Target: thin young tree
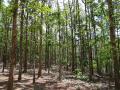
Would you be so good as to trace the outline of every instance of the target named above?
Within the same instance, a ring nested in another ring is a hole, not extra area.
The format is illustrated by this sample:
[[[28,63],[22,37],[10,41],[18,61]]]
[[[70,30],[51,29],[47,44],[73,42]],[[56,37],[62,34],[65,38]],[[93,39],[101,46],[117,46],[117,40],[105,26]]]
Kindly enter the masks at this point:
[[[18,81],[21,81],[22,75],[22,69],[23,55],[23,33],[24,19],[24,0],[21,0],[21,15],[20,28],[20,52],[19,65],[19,70]]]
[[[114,63],[114,76],[115,86],[115,90],[119,90],[119,67],[118,69],[119,65],[118,62],[119,64],[117,57],[117,52],[116,41],[115,28],[114,17],[113,13],[114,14],[112,1],[113,2],[112,0],[107,0],[108,6],[109,22],[109,23],[110,37],[111,47],[112,55],[112,59]]]
[[[23,70],[24,68],[23,73],[27,73],[27,69],[28,61],[28,31],[29,17],[29,10],[27,8],[26,12],[25,25],[26,25],[25,30],[25,46],[24,51],[25,49],[24,54],[25,52],[24,57],[24,59],[23,68]],[[26,5],[26,7],[28,3],[27,1]],[[24,2],[25,4],[25,1]]]
[[[40,22],[40,29],[39,33],[40,35],[40,39],[39,52],[39,65],[38,74],[38,78],[41,76],[42,72],[42,49],[43,51],[42,46],[42,38],[43,26],[43,13],[41,11]],[[41,9],[44,5],[44,1],[42,0],[42,6]]]
[[[9,74],[8,83],[7,90],[13,90],[13,85],[14,77],[13,79],[14,73],[14,69],[16,61],[16,55],[17,41],[17,19],[18,5],[18,0],[14,0],[14,5],[16,6],[13,6],[13,20],[12,33],[12,45],[11,56],[11,60],[10,65]]]

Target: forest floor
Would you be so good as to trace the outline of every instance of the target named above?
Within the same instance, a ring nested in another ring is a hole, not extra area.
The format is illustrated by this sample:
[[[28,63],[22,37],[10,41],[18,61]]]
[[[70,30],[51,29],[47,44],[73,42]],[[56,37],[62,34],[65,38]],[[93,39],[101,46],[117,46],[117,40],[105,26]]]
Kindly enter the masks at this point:
[[[14,90],[112,90],[114,89],[110,89],[106,88],[109,86],[105,83],[99,82],[92,83],[94,82],[89,82],[76,79],[72,78],[66,78],[64,77],[73,76],[74,78],[74,75],[69,72],[65,72],[64,70],[63,74],[64,73],[62,81],[58,81],[58,73],[55,72],[57,71],[50,71],[49,75],[48,72],[44,70],[42,70],[42,77],[41,77],[38,79],[36,79],[36,83],[34,84],[32,83],[33,79],[33,74],[32,76],[33,71],[34,70],[30,69],[29,68],[28,73],[23,74],[22,77],[22,81],[20,82],[17,81],[18,76],[18,72],[16,69],[16,72],[14,74]],[[0,90],[6,90],[6,88],[8,77],[8,71],[6,68],[4,73],[0,72]],[[37,68],[36,70],[36,78],[37,76]]]

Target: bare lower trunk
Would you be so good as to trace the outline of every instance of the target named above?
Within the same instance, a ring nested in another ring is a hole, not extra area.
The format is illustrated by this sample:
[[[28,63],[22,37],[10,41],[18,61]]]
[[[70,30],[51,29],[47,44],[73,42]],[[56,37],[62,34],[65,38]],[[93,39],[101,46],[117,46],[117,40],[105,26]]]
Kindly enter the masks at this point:
[[[13,74],[16,61],[16,50],[17,42],[16,44],[17,40],[17,24],[16,26],[17,22],[17,16],[18,4],[18,0],[15,0],[14,4],[17,6],[13,8],[13,23],[12,36],[12,45],[11,58],[10,66],[9,73],[8,83],[7,90],[13,90],[13,83],[14,79],[13,81],[13,75],[15,74]]]
[[[115,90],[119,90],[120,89],[119,86],[120,88],[119,81],[119,67],[118,69],[119,65],[117,57],[117,52],[116,43],[115,36],[116,38],[115,33],[115,29],[114,20],[113,13],[114,15],[113,9],[112,0],[107,0],[108,4],[109,15],[109,19],[110,27],[109,25],[110,35],[111,47],[112,55],[112,59],[114,63],[114,76],[115,86]]]

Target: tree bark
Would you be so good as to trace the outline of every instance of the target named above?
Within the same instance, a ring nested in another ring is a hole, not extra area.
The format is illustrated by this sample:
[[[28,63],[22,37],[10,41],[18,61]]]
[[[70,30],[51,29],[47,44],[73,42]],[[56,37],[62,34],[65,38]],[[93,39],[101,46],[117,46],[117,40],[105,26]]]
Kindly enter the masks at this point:
[[[12,34],[12,45],[11,58],[10,65],[9,74],[8,83],[7,90],[13,90],[13,83],[14,79],[13,81],[14,69],[16,61],[16,54],[17,40],[17,18],[18,4],[18,0],[15,0],[14,5],[15,5],[13,9],[13,21]]]
[[[23,73],[27,73],[27,69],[28,57],[28,19],[29,13],[27,11],[26,21],[26,25],[25,38],[25,50],[24,63],[24,68]]]
[[[21,11],[21,16],[20,29],[20,53],[19,66],[19,72],[18,81],[21,81],[22,75],[22,68],[23,54],[23,43],[22,45],[23,41],[23,29],[24,17],[23,18],[24,12],[24,0],[21,0],[21,8],[22,6]]]
[[[109,24],[110,36],[111,48],[112,54],[112,58],[114,65],[114,76],[115,86],[115,90],[119,90],[120,89],[119,86],[119,67],[118,69],[119,66],[117,56],[117,50],[115,38],[116,38],[115,33],[115,26],[113,14],[114,14],[112,2],[112,0],[107,0],[108,4],[108,8],[109,20]]]

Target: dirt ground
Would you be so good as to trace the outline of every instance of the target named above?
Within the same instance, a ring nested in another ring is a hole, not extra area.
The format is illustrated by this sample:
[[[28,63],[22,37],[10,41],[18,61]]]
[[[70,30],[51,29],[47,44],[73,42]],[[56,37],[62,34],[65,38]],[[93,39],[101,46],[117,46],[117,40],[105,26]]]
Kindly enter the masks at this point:
[[[95,83],[92,83],[88,82],[75,79],[67,78],[68,79],[64,78],[63,77],[62,81],[58,81],[58,73],[54,72],[50,72],[48,75],[47,71],[43,70],[42,73],[42,78],[41,76],[38,80],[36,77],[36,82],[33,86],[32,80],[33,82],[33,77],[32,72],[33,72],[32,70],[28,70],[28,73],[24,74],[22,74],[22,81],[20,82],[17,81],[18,75],[18,71],[16,70],[14,74],[14,90],[111,90],[107,88],[108,86],[107,84],[99,82]],[[4,73],[3,74],[0,70],[0,90],[6,90],[6,88],[8,77],[8,71],[6,68]],[[37,68],[36,70],[36,75],[37,73]],[[37,75],[36,76],[37,78]]]

